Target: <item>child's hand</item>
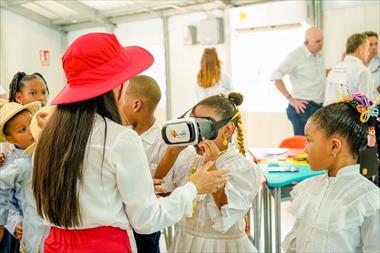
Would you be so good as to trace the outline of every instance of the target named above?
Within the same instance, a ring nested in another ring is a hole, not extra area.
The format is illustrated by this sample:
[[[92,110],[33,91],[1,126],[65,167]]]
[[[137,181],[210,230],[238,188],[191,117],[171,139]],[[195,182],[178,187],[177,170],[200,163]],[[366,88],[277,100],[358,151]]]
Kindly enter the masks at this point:
[[[161,184],[165,182],[165,179],[153,179],[154,187],[155,195],[156,193],[157,197],[160,197],[161,194],[162,196],[166,194],[167,193],[169,192],[165,189],[160,187]]]
[[[49,113],[47,112],[40,112],[36,115],[38,127],[42,129],[45,127],[49,116]]]
[[[219,152],[219,148],[217,146],[213,141],[204,139],[198,145],[198,146],[202,151],[204,159],[203,164],[207,163],[209,161],[215,161],[218,157]]]
[[[5,154],[4,153],[0,153],[0,166],[3,166],[5,162]]]
[[[22,222],[20,222],[16,227],[15,233],[16,237],[18,240],[22,240],[23,231]]]

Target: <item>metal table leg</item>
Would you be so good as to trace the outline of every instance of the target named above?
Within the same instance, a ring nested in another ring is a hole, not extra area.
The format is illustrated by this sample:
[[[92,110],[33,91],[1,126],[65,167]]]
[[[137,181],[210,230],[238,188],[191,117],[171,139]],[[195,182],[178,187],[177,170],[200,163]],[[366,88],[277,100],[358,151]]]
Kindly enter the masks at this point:
[[[258,193],[256,197],[255,197],[253,210],[254,212],[254,217],[253,221],[254,229],[254,244],[258,251],[260,252],[260,213],[259,195]]]
[[[268,207],[267,213],[268,219],[268,251],[266,252],[272,252],[273,239],[272,234],[272,205],[271,192],[268,186],[266,186],[267,188]]]
[[[271,219],[271,196],[270,189],[265,185],[263,188],[263,197],[264,213],[263,211],[264,219],[264,252],[272,252],[272,238]]]
[[[268,214],[268,199],[267,194],[268,196],[268,190],[266,186],[264,186],[262,190],[263,192],[263,206],[264,210],[263,211],[264,229],[264,252],[269,252],[268,249],[269,236],[268,234],[269,228],[268,223],[269,225]]]
[[[275,249],[277,253],[281,253],[281,189],[279,186],[278,188],[274,188],[274,197],[275,203],[274,201],[275,217]]]

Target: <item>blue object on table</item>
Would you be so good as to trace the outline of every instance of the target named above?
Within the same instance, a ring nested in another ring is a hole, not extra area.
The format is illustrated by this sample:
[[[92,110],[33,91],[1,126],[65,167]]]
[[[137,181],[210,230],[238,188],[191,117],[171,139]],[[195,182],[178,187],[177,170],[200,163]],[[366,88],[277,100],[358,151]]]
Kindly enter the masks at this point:
[[[266,180],[267,185],[270,187],[283,187],[291,184],[295,182],[299,182],[310,177],[321,175],[326,173],[326,171],[313,171],[310,169],[310,165],[290,165],[297,168],[299,172],[283,173],[268,173],[268,167],[274,167],[274,163],[272,164],[259,164],[260,168],[262,169],[265,174]]]

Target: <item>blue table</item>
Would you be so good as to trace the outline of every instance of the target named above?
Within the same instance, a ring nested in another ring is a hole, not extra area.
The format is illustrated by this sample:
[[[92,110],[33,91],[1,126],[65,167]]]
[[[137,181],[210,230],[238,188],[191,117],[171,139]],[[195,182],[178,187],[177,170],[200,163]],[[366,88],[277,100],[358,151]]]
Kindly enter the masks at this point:
[[[301,181],[314,176],[320,175],[325,173],[325,171],[312,171],[309,165],[305,164],[298,164],[291,159],[284,161],[278,161],[279,165],[290,165],[297,168],[299,172],[268,172],[268,163],[259,163],[260,170],[261,168],[264,173],[266,178],[266,183],[263,189],[264,193],[263,195],[264,213],[264,230],[265,242],[264,244],[265,248],[265,252],[272,252],[272,248],[271,213],[271,189],[273,189],[274,200],[275,222],[275,252],[281,253],[281,188],[287,186],[291,185],[296,182],[301,182]],[[273,166],[273,160],[269,163]]]

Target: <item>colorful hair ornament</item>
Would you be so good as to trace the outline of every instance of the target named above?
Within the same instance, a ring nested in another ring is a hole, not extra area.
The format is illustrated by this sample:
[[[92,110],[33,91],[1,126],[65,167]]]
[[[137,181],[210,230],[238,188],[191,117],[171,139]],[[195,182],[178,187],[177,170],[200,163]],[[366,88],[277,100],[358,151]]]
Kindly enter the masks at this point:
[[[337,103],[341,102],[345,102],[348,103],[360,113],[360,120],[362,123],[366,123],[371,117],[373,117],[378,121],[380,121],[379,114],[379,110],[380,109],[376,108],[376,104],[372,99],[368,99],[367,97],[360,93],[353,93],[349,96],[347,96],[342,98],[337,101]]]

